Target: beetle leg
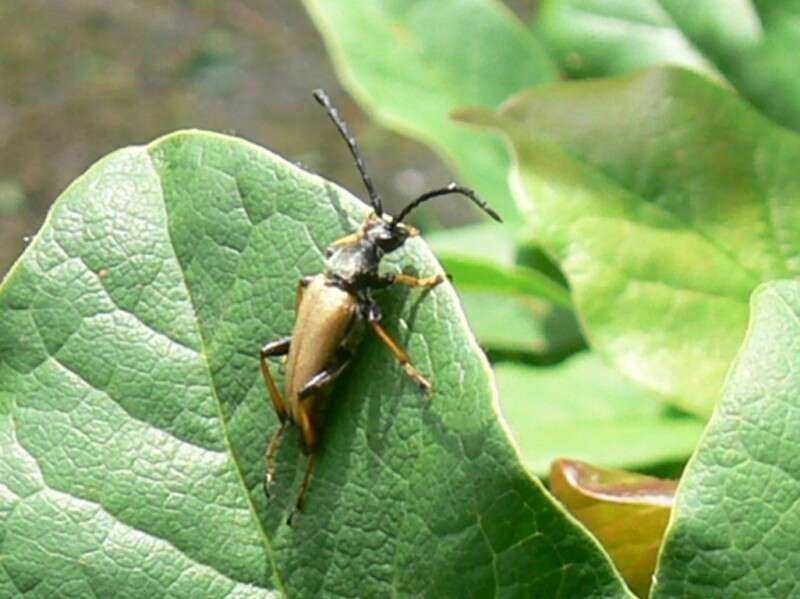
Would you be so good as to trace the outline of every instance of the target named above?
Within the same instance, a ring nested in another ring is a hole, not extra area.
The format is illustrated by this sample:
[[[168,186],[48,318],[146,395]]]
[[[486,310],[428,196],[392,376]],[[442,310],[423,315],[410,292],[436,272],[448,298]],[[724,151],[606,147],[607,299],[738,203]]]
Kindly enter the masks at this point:
[[[332,242],[326,250],[326,257],[330,257],[336,249],[340,248],[340,247],[356,245],[362,241],[365,235],[366,234],[363,228],[356,232],[348,235],[347,235]]]
[[[415,287],[420,287],[431,288],[443,283],[446,277],[442,274],[438,274],[430,277],[420,278],[410,275],[402,274],[394,275],[394,283]]]
[[[336,240],[331,243],[331,247],[338,247],[350,245],[353,245],[361,241],[364,237],[364,231],[365,230],[361,229],[354,233],[345,236]]]
[[[395,284],[400,284],[412,287],[432,288],[442,283],[446,279],[451,280],[450,274],[439,274],[429,277],[420,278],[412,275],[402,274],[389,274],[387,275],[381,275],[374,277],[369,280],[369,287],[376,290],[383,289]]]
[[[274,458],[280,446],[288,422],[286,409],[283,397],[275,382],[270,370],[268,358],[272,356],[278,356],[288,354],[291,342],[291,337],[283,337],[267,344],[261,350],[260,364],[263,377],[271,398],[276,413],[281,424],[265,450],[265,459],[267,466],[264,482],[264,491],[266,496],[270,498],[270,487],[274,479]]]
[[[424,391],[429,391],[431,388],[431,384],[415,367],[412,363],[408,354],[404,348],[392,338],[388,331],[379,323],[380,317],[380,312],[376,304],[369,307],[367,313],[369,322],[379,337],[387,346],[404,369],[406,373],[419,388]]]
[[[350,362],[352,358],[352,353],[345,347],[340,347],[337,351],[331,363],[324,369],[312,377],[301,389],[298,394],[299,400],[304,400],[322,390],[322,388],[334,381],[342,372]]]
[[[265,496],[269,499],[271,496],[271,487],[274,481],[275,461],[275,457],[282,442],[284,433],[289,423],[289,419],[284,419],[273,436],[269,444],[265,453],[265,459],[267,466],[266,472],[263,484]]]
[[[362,228],[354,233],[347,235],[332,242],[326,250],[326,256],[330,256],[335,249],[344,246],[353,245],[357,244],[363,240],[369,227],[380,219],[373,210],[368,216]]]
[[[312,477],[316,467],[318,457],[319,439],[317,424],[314,417],[312,410],[307,407],[303,407],[300,411],[299,424],[302,440],[302,447],[305,453],[309,456],[301,489],[296,501],[295,507],[287,519],[287,524],[291,525],[296,513],[303,511],[305,497],[309,488]],[[309,404],[302,404],[301,405],[306,406]]]
[[[291,337],[284,337],[266,344],[261,350],[260,364],[263,377],[273,403],[274,409],[282,423],[286,418],[286,410],[283,397],[271,373],[268,360],[269,357],[286,355],[289,350],[291,342]]]
[[[296,502],[295,507],[287,519],[287,524],[291,526],[296,514],[303,511],[304,503],[311,479],[316,468],[318,457],[318,453],[313,453],[309,456],[302,485]]]

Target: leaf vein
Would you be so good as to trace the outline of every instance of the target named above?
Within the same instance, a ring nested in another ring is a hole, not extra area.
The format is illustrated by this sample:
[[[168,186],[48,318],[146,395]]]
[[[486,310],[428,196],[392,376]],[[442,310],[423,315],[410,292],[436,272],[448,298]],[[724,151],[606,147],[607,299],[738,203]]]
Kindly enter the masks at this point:
[[[286,595],[285,587],[278,570],[272,546],[266,531],[257,513],[251,497],[244,480],[244,476],[230,441],[228,430],[215,380],[210,368],[206,341],[199,323],[196,322],[201,342],[200,354],[207,371],[209,386],[214,398],[224,443],[228,454],[233,464],[237,479],[241,487],[253,521],[255,523],[270,561],[275,579],[282,592]],[[197,309],[192,291],[186,278],[186,274],[180,261],[174,253],[175,246],[168,226],[165,226],[181,277],[183,285],[192,306],[196,321]],[[163,195],[163,182],[162,175],[148,150],[146,154],[155,175],[160,181],[160,192],[162,205],[166,215],[166,207]]]

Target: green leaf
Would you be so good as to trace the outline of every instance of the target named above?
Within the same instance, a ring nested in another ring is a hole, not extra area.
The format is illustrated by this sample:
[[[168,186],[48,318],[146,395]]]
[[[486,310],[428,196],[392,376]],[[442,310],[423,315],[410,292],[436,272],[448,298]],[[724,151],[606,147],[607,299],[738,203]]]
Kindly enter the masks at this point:
[[[555,306],[549,300],[561,306],[571,307],[568,293],[562,284],[554,281],[551,277],[529,267],[516,265],[518,249],[513,236],[506,227],[492,223],[488,223],[435,232],[426,238],[458,288],[470,324],[483,346],[494,350],[558,355],[583,346],[583,339],[571,310]]]
[[[657,394],[641,389],[604,365],[596,354],[583,351],[557,366],[538,367],[501,363],[496,368],[502,410],[528,467],[538,474],[546,477],[552,461],[561,458],[577,459],[612,468],[641,469],[661,463],[685,460],[692,452],[703,429],[702,422],[665,406]]]
[[[279,455],[276,499],[267,506],[262,491],[264,445],[278,425],[259,374],[257,352],[262,343],[292,331],[295,287],[300,275],[321,272],[325,245],[358,226],[367,209],[347,193],[240,139],[187,131],[110,155],[77,181],[57,201],[45,225],[0,287],[0,591],[9,596],[198,596],[340,595],[345,596],[505,594],[618,597],[626,592],[598,545],[561,510],[525,471],[498,420],[490,369],[465,325],[454,291],[445,284],[427,294],[396,288],[381,294],[386,323],[434,384],[433,394],[423,398],[375,337],[367,338],[355,362],[335,387],[323,437],[323,451],[304,512],[291,528],[284,522],[298,490],[304,461],[292,430]],[[428,274],[440,268],[421,240],[412,240],[392,264]]]
[[[654,597],[700,596],[705,597],[786,597],[796,595],[800,584],[800,541],[796,533],[800,526],[800,471],[798,435],[800,408],[800,282],[778,281],[760,287],[752,297],[752,315],[745,342],[727,381],[724,394],[702,440],[681,481],[672,519],[659,562]]]
[[[726,2],[723,10],[716,0],[548,0],[542,6],[539,28],[554,54],[569,74],[576,77],[596,77],[629,72],[648,66],[668,64],[691,68],[732,85],[756,106],[777,122],[800,130],[800,80],[797,76],[796,50],[800,42],[800,5],[796,2],[773,2],[742,0]]]
[[[490,224],[467,227],[440,232],[432,236],[431,243],[448,272],[461,289],[543,299],[565,308],[571,308],[569,292],[561,285],[546,275],[534,269],[514,264],[515,247],[511,233],[500,225]]]
[[[561,307],[567,308],[571,307],[568,291],[548,277],[533,269],[522,267],[499,267],[495,264],[480,259],[476,260],[462,255],[446,253],[442,256],[442,260],[450,274],[463,285],[466,290],[479,291],[487,291],[499,294],[537,298],[549,301]]]
[[[518,165],[513,174],[521,205],[525,206],[533,233],[559,263],[569,280],[575,306],[589,340],[620,371],[698,415],[710,413],[746,329],[749,295],[760,282],[799,274],[800,218],[796,198],[800,191],[800,177],[795,166],[800,157],[800,139],[760,116],[729,92],[690,72],[669,68],[613,79],[570,83],[519,95],[496,114],[476,110],[464,114],[465,119],[502,128],[513,145]]]
[[[533,35],[512,13],[497,0],[394,0],[376,3],[371,0],[305,0],[304,4],[322,34],[342,83],[361,105],[385,126],[415,138],[432,147],[450,160],[466,182],[484,195],[509,223],[519,222],[518,213],[506,182],[509,162],[507,151],[496,137],[485,132],[472,131],[451,121],[448,114],[455,108],[471,105],[495,107],[516,91],[556,80],[557,70]]]
[[[449,255],[483,261],[495,265],[499,268],[506,268],[514,266],[516,262],[517,244],[514,238],[514,233],[505,225],[501,223],[490,222],[436,231],[426,235],[426,240],[434,250],[439,258]]]
[[[468,291],[459,293],[470,326],[483,346],[490,350],[505,352],[533,354],[546,359],[555,359],[585,347],[584,339],[572,312],[534,298],[522,296],[510,296],[493,293]]]

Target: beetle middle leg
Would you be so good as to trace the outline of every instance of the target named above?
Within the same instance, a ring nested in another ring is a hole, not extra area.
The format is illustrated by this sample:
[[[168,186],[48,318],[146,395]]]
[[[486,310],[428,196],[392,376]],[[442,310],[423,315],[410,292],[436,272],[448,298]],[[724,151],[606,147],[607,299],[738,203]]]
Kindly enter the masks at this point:
[[[280,425],[274,434],[265,451],[265,459],[267,466],[264,482],[264,491],[266,496],[270,498],[270,487],[274,479],[274,473],[275,465],[274,460],[289,422],[287,415],[284,399],[271,373],[268,360],[269,357],[287,355],[291,344],[291,337],[283,337],[267,344],[262,348],[260,362],[263,377],[269,392],[276,413],[280,421]]]
[[[292,337],[286,336],[268,343],[261,349],[260,356],[260,364],[263,377],[273,403],[274,408],[280,420],[283,421],[286,419],[286,409],[283,397],[272,375],[268,361],[268,357],[281,356],[288,354],[290,348]]]
[[[267,467],[263,483],[265,496],[269,499],[271,496],[271,487],[274,482],[275,457],[282,442],[285,431],[289,423],[289,419],[284,419],[274,434],[265,452],[265,459]]]
[[[396,359],[403,367],[406,373],[419,388],[424,391],[429,391],[431,388],[431,384],[416,368],[411,361],[410,357],[404,348],[396,341],[392,337],[388,331],[380,324],[381,316],[380,309],[377,304],[372,304],[367,307],[367,320],[380,339],[384,342]]]
[[[369,322],[379,337],[387,346],[397,360],[403,367],[406,373],[419,388],[424,391],[429,391],[431,388],[431,384],[416,368],[411,361],[409,356],[405,349],[394,340],[386,329],[379,322]]]
[[[312,377],[302,388],[298,394],[299,400],[304,400],[323,390],[323,388],[330,384],[338,377],[351,361],[353,356],[352,352],[346,346],[341,346],[337,351],[329,365],[324,369]]]

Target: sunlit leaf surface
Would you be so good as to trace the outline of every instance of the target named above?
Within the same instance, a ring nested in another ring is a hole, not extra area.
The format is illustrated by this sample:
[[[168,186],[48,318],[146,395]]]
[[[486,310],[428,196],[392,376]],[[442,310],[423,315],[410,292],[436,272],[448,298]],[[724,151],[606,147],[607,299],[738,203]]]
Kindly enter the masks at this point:
[[[347,193],[240,139],[187,131],[109,155],[78,180],[57,201],[44,226],[0,287],[0,595],[14,597],[160,596],[191,597],[482,595],[503,594],[618,597],[626,592],[600,548],[561,511],[525,471],[498,420],[491,371],[466,326],[452,287],[444,285],[427,294],[395,288],[380,295],[387,325],[433,382],[433,393],[424,398],[377,340],[368,337],[354,363],[335,387],[323,437],[324,448],[305,511],[291,528],[285,522],[300,482],[303,460],[293,432],[280,453],[275,500],[267,506],[262,490],[264,445],[277,424],[258,371],[258,350],[265,341],[291,333],[297,279],[322,270],[324,247],[363,220],[366,208]],[[440,268],[422,241],[414,240],[394,259],[394,267],[429,275]]]
[[[795,166],[800,156],[800,138],[769,121],[729,91],[692,72],[672,68],[652,70],[626,77],[570,83],[520,94],[495,113],[473,110],[462,117],[498,127],[507,134],[516,154],[515,186],[534,235],[558,261],[570,283],[574,304],[590,343],[622,372],[688,410],[708,416],[720,394],[724,378],[745,333],[750,293],[763,281],[800,274],[800,172]]]

